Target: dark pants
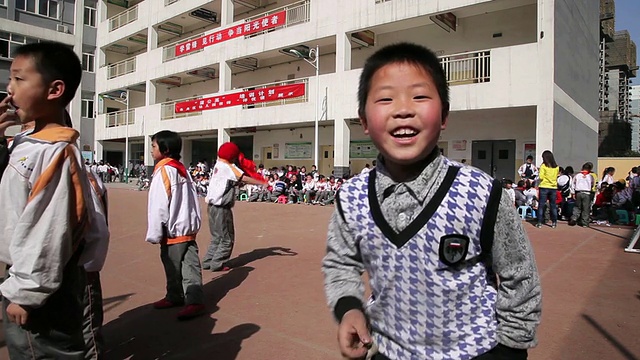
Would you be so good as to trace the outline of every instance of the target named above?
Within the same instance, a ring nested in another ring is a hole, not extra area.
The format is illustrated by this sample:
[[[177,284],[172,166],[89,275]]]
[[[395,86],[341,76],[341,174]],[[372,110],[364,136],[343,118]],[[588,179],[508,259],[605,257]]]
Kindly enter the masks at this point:
[[[99,272],[87,272],[87,282],[85,287],[84,304],[84,317],[83,330],[85,345],[85,360],[98,360],[103,359],[104,343],[104,339],[102,335],[103,315],[103,305],[102,292]]]
[[[540,198],[538,209],[538,223],[544,223],[544,217],[547,199],[549,200],[550,208],[550,215],[552,224],[557,222],[557,209],[556,202],[557,190],[548,188],[539,188]]]
[[[589,223],[589,219],[591,211],[591,201],[590,192],[577,192],[575,206],[570,220],[575,221],[580,225],[587,226]]]
[[[184,302],[186,305],[195,304],[204,304],[204,297],[202,285],[202,278],[201,267],[198,253],[197,242],[194,240],[181,243],[168,245],[166,244],[161,244],[161,259],[164,266],[167,282],[166,291],[166,299],[174,303],[180,303]]]
[[[203,265],[213,271],[221,269],[225,263],[230,259],[234,244],[235,236],[232,209],[229,207],[210,206],[208,207],[209,213],[209,226],[212,238],[211,242],[203,260]]]
[[[473,358],[473,360],[526,360],[528,355],[527,349],[515,349],[507,347],[500,344],[486,353]],[[376,354],[371,360],[391,360],[391,359],[381,354]]]
[[[84,358],[85,343],[83,337],[83,304],[86,282],[84,268],[77,266],[77,259],[72,259],[64,270],[60,288],[48,298],[43,306],[29,312],[27,323],[23,327],[8,321],[6,310],[10,302],[4,297],[2,301],[3,321],[5,333],[5,338],[10,360],[58,359],[63,360],[80,360]]]

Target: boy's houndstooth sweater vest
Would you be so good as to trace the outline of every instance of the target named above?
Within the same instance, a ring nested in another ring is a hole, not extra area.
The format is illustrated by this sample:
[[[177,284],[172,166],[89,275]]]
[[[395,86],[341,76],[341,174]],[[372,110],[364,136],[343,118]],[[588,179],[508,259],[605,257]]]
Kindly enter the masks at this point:
[[[370,277],[371,297],[366,309],[372,328],[374,339],[382,353],[392,359],[470,359],[497,346],[495,306],[497,293],[493,278],[482,261],[481,233],[485,211],[494,184],[488,175],[472,167],[463,167],[447,160],[450,166],[449,174],[423,212],[400,234],[395,233],[382,216],[375,192],[375,171],[366,176],[359,176],[344,184],[340,194],[341,213],[358,243],[364,265]],[[452,234],[467,236],[471,240],[464,265],[454,269],[443,263],[438,256],[441,236]]]

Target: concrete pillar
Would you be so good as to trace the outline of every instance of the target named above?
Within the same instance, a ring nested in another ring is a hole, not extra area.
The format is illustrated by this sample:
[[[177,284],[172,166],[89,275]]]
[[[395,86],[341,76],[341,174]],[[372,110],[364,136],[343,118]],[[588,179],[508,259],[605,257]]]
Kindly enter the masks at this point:
[[[219,17],[221,25],[221,27],[224,27],[234,22],[234,5],[232,0],[221,0],[221,13]]]
[[[349,155],[350,149],[350,131],[347,120],[341,119],[334,119],[334,175],[337,177],[342,177],[350,174],[349,163],[350,159]]]
[[[106,20],[107,20],[108,11],[107,8],[107,2],[106,0],[102,0],[97,2],[97,8],[98,22],[102,22]],[[84,13],[84,12],[85,11],[81,12]]]
[[[230,134],[227,129],[223,128],[218,128],[217,141],[218,142],[217,147],[218,150],[222,144],[230,141]],[[217,150],[216,149],[216,152],[217,154]]]
[[[225,61],[219,62],[219,88],[218,92],[222,93],[228,91],[232,89],[232,71],[230,65]]]
[[[97,162],[103,159],[104,157],[103,150],[103,146],[102,141],[95,140],[94,143],[94,160]]]
[[[151,51],[157,48],[158,46],[158,32],[156,28],[152,26],[151,25],[148,29],[147,51]]]
[[[147,79],[146,84],[145,105],[150,106],[156,104],[156,89],[157,91],[156,84],[152,81]]]
[[[151,155],[152,143],[151,138],[149,135],[145,135],[144,138],[144,164],[147,168],[147,175],[150,176],[153,174],[154,161]]]
[[[341,72],[351,70],[351,45],[348,34],[343,33],[337,35],[336,52],[336,72]]]
[[[182,144],[181,160],[186,167],[189,167],[190,162],[193,162],[192,155],[193,154],[192,147],[193,140],[183,139]]]
[[[540,83],[536,117],[536,158],[534,162],[538,165],[542,164],[542,159],[541,155],[544,150],[549,150],[553,151],[554,135],[554,66],[554,11],[555,1],[540,1],[538,4],[538,53],[539,85]]]

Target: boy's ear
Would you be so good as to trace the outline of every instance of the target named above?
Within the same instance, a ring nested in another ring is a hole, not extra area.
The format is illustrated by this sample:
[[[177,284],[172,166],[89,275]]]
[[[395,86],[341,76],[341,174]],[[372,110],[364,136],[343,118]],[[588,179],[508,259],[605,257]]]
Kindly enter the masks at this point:
[[[361,113],[359,116],[360,122],[363,128],[365,135],[369,135],[368,128],[367,120],[364,114]]]
[[[61,98],[64,93],[66,87],[64,81],[60,80],[55,80],[49,84],[49,90],[47,98],[49,100],[53,100]]]
[[[442,106],[442,115],[441,126],[441,130],[445,130],[448,119],[450,107],[450,104],[448,103],[443,103]]]

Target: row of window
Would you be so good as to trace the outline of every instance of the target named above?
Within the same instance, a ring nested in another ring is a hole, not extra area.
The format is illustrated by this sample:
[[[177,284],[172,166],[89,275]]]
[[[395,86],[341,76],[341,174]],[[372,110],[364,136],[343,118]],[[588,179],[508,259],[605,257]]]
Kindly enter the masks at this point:
[[[55,19],[59,19],[61,8],[57,0],[16,0],[16,9],[31,13],[36,14]],[[84,25],[96,27],[97,17],[97,9],[90,6],[84,6]],[[7,6],[7,0],[0,0],[0,6]]]
[[[94,108],[94,100],[90,99],[82,99],[81,102],[81,117],[86,118],[93,118],[95,117]],[[6,91],[0,91],[0,101],[4,99],[8,94]]]
[[[13,59],[13,54],[20,45],[40,42],[38,39],[16,34],[0,31],[0,58]],[[82,53],[82,70],[93,73],[95,70],[95,55],[92,53]]]

